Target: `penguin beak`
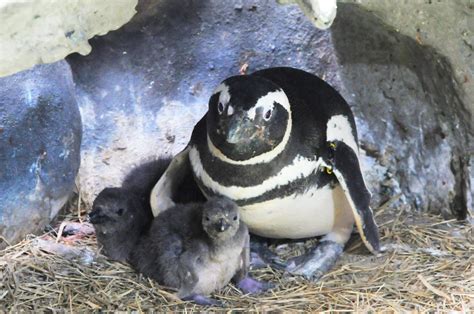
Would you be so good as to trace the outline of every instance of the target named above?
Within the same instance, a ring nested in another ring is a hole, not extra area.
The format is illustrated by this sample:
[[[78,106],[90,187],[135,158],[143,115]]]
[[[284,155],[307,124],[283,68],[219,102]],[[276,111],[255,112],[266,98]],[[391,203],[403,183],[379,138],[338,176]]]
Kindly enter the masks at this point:
[[[224,219],[220,219],[218,223],[217,223],[215,227],[218,232],[223,232],[227,230],[230,226],[228,223],[226,223]]]
[[[102,210],[98,209],[95,209],[88,214],[89,221],[93,224],[100,224],[105,222],[108,220],[109,220],[107,216],[103,214]]]
[[[246,117],[242,115],[243,116],[235,116],[229,123],[228,131],[227,132],[226,141],[231,144],[235,144],[247,141],[253,137],[255,130],[255,125],[251,120]]]

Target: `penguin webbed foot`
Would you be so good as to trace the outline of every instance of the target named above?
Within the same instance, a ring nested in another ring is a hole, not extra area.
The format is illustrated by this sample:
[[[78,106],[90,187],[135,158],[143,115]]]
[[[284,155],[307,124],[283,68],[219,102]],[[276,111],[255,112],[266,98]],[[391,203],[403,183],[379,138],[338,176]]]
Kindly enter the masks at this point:
[[[260,239],[257,240],[253,237],[250,243],[250,265],[251,269],[257,269],[264,268],[268,266],[274,269],[281,270],[285,270],[287,267],[287,263],[269,249],[267,244]]]
[[[237,287],[245,294],[259,294],[271,289],[275,287],[275,285],[269,282],[261,281],[256,280],[248,276],[241,280],[237,283]]]
[[[317,281],[330,270],[334,266],[338,259],[342,254],[344,245],[333,241],[326,240],[319,243],[319,245],[314,248],[309,252],[301,256],[296,257],[289,260],[286,271],[293,275],[297,275],[302,276],[308,280]]]
[[[213,306],[222,307],[225,305],[220,301],[198,294],[192,294],[181,298],[184,301],[189,301],[197,304],[203,306]]]

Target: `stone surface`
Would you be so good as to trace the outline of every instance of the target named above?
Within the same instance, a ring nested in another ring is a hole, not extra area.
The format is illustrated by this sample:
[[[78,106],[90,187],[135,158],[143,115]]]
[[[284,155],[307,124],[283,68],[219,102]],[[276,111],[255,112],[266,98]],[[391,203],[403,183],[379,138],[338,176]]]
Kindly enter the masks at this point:
[[[395,31],[412,38],[420,46],[437,53],[441,58],[434,57],[433,63],[441,59],[439,68],[449,68],[452,75],[446,80],[450,90],[455,89],[457,94],[456,99],[447,102],[449,108],[456,107],[461,103],[465,110],[458,111],[456,115],[462,117],[461,125],[466,123],[471,125],[471,133],[474,123],[474,57],[473,53],[474,39],[474,2],[470,0],[422,0],[401,2],[388,0],[338,0],[340,7],[342,2],[353,3],[373,14],[382,23],[393,27]],[[452,169],[463,179],[457,179],[457,190],[462,192],[463,196],[455,196],[450,193],[450,199],[454,198],[465,201],[467,209],[471,211],[471,216],[474,217],[474,174],[472,166],[474,155],[474,144],[472,140],[472,133],[468,134],[462,150],[469,156],[463,158],[458,162],[453,162]],[[437,87],[431,87],[430,92],[434,90],[437,98],[443,97]],[[455,125],[454,130],[458,129],[456,118],[450,125]],[[425,69],[417,72],[428,74]],[[443,169],[440,173],[450,173]],[[458,135],[464,135],[462,130]],[[426,84],[426,77],[422,83]],[[440,83],[438,78],[435,84]],[[445,116],[440,120],[446,120]]]
[[[42,0],[28,1],[4,0],[0,3],[0,61],[0,77],[8,75],[31,67],[36,64],[49,63],[60,60],[71,53],[78,52],[84,55],[89,53],[91,48],[87,40],[96,35],[102,35],[123,25],[133,16],[137,0],[102,0],[98,1],[88,0],[78,0],[58,1]]]
[[[222,1],[183,1],[179,4],[174,1],[142,1],[137,8],[139,13],[126,25],[119,30],[90,41],[93,47],[91,54],[85,57],[74,55],[67,58],[73,70],[84,127],[84,136],[82,150],[82,164],[79,176],[82,196],[89,205],[95,195],[106,186],[118,186],[132,165],[157,155],[177,154],[187,143],[193,127],[207,109],[208,96],[220,81],[229,76],[238,74],[240,69],[248,66],[248,71],[271,66],[286,65],[307,69],[325,78],[334,85],[338,86],[336,58],[329,32],[318,31],[296,6],[280,6],[273,2],[237,1],[223,5]]]
[[[203,1],[141,0],[137,8],[139,13],[121,29],[91,40],[93,51],[89,56],[71,55],[67,59],[73,71],[74,85],[68,65],[63,62],[37,67],[0,80],[0,235],[8,241],[15,241],[27,233],[40,229],[54,216],[70,194],[78,168],[81,125],[76,98],[84,121],[82,163],[78,183],[86,204],[90,204],[97,193],[106,186],[118,186],[132,166],[160,155],[176,154],[187,142],[194,125],[205,112],[209,95],[218,82],[229,76],[272,66],[293,66],[319,75],[340,91],[354,110],[362,149],[362,166],[373,196],[374,208],[399,194],[400,201],[413,209],[428,210],[464,218],[469,210],[473,211],[473,180],[474,93],[472,48],[473,40],[473,5],[468,1],[418,1],[401,4],[390,1],[358,0],[339,1],[336,20],[328,31],[317,30],[296,5],[280,6],[272,1]],[[5,1],[0,4],[0,76],[40,63],[58,60],[73,51],[89,54],[88,37],[117,28],[132,16],[136,0],[61,3],[64,7],[50,1],[22,2]]]
[[[472,208],[472,172],[471,159],[473,129],[471,103],[467,102],[462,83],[456,80],[457,75],[448,58],[430,47],[389,27],[381,20],[359,6],[339,2],[337,19],[328,31],[317,30],[296,6],[279,6],[272,2],[236,1],[223,4],[219,1],[184,1],[180,4],[168,1],[140,1],[138,14],[122,29],[92,41],[93,51],[88,57],[72,56],[68,58],[73,70],[85,127],[83,162],[80,175],[81,188],[87,202],[105,186],[119,184],[130,165],[152,156],[176,153],[185,145],[194,124],[205,111],[209,94],[219,81],[228,76],[271,66],[285,65],[301,68],[324,78],[344,95],[355,111],[364,158],[362,166],[373,194],[373,207],[401,193],[401,201],[414,208],[431,210],[464,218],[467,209]]]
[[[329,28],[332,24],[336,16],[337,11],[337,7],[336,0],[275,0],[280,4],[288,4],[292,3],[297,4],[306,16],[317,28],[321,29],[325,29]]]
[[[80,161],[81,123],[80,115],[74,93],[74,89],[69,65],[64,60],[53,64],[41,65],[5,78],[0,78],[0,247],[6,246],[6,241],[13,244],[27,234],[39,231],[53,218],[68,199],[73,188]]]
[[[385,0],[339,0],[339,2],[353,3],[370,12],[386,24],[393,27],[397,31],[412,38],[421,46],[431,47],[446,58],[452,66],[453,74],[458,86],[462,91],[459,96],[470,109],[470,113],[474,112],[474,57],[473,53],[474,41],[474,2],[470,0],[427,0],[405,1],[401,4],[399,1]]]
[[[344,96],[352,106],[357,119],[362,147],[367,153],[365,165],[367,174],[379,176],[379,186],[373,188],[378,197],[384,195],[388,198],[395,193],[402,193],[404,201],[416,208],[441,212],[447,216],[451,213],[464,219],[468,208],[472,210],[472,174],[469,166],[472,162],[474,128],[471,104],[464,102],[461,84],[454,79],[454,70],[447,58],[431,47],[423,45],[416,40],[386,27],[382,21],[357,5],[338,4],[338,17],[331,30],[340,66],[339,71],[344,87]]]

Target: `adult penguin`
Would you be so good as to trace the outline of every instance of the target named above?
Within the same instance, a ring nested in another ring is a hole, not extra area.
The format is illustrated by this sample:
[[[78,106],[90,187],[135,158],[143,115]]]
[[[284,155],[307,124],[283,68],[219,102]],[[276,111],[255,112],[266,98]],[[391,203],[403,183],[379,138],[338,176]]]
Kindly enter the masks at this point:
[[[354,222],[367,248],[374,253],[379,250],[378,230],[369,204],[370,194],[366,186],[360,169],[358,143],[355,123],[350,107],[337,91],[321,79],[304,71],[287,67],[262,69],[249,75],[233,76],[223,81],[215,90],[210,98],[208,112],[195,126],[189,143],[185,149],[175,157],[151,193],[151,204],[155,216],[173,205],[170,195],[174,194],[179,182],[192,173],[203,193],[208,197],[223,195],[235,201],[239,206],[242,220],[247,224],[251,233],[268,238],[287,238],[296,239],[324,235],[319,244],[304,256],[294,260],[286,267],[291,273],[315,279],[328,271],[342,253],[344,245],[350,237]]]

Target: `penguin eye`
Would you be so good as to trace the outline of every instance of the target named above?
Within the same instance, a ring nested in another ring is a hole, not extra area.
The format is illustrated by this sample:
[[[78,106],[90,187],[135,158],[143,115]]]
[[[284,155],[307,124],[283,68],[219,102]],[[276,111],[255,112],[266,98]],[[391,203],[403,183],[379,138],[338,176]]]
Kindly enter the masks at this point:
[[[264,120],[268,121],[271,117],[272,115],[272,111],[274,110],[270,109],[266,111],[264,116]]]
[[[237,216],[234,216],[233,219],[235,222],[237,220]]]
[[[124,212],[124,209],[123,208],[119,208],[117,211],[117,214],[120,216],[122,216]]]
[[[224,110],[224,104],[223,106],[222,102],[219,102],[217,107],[219,115],[220,114],[222,114]]]

